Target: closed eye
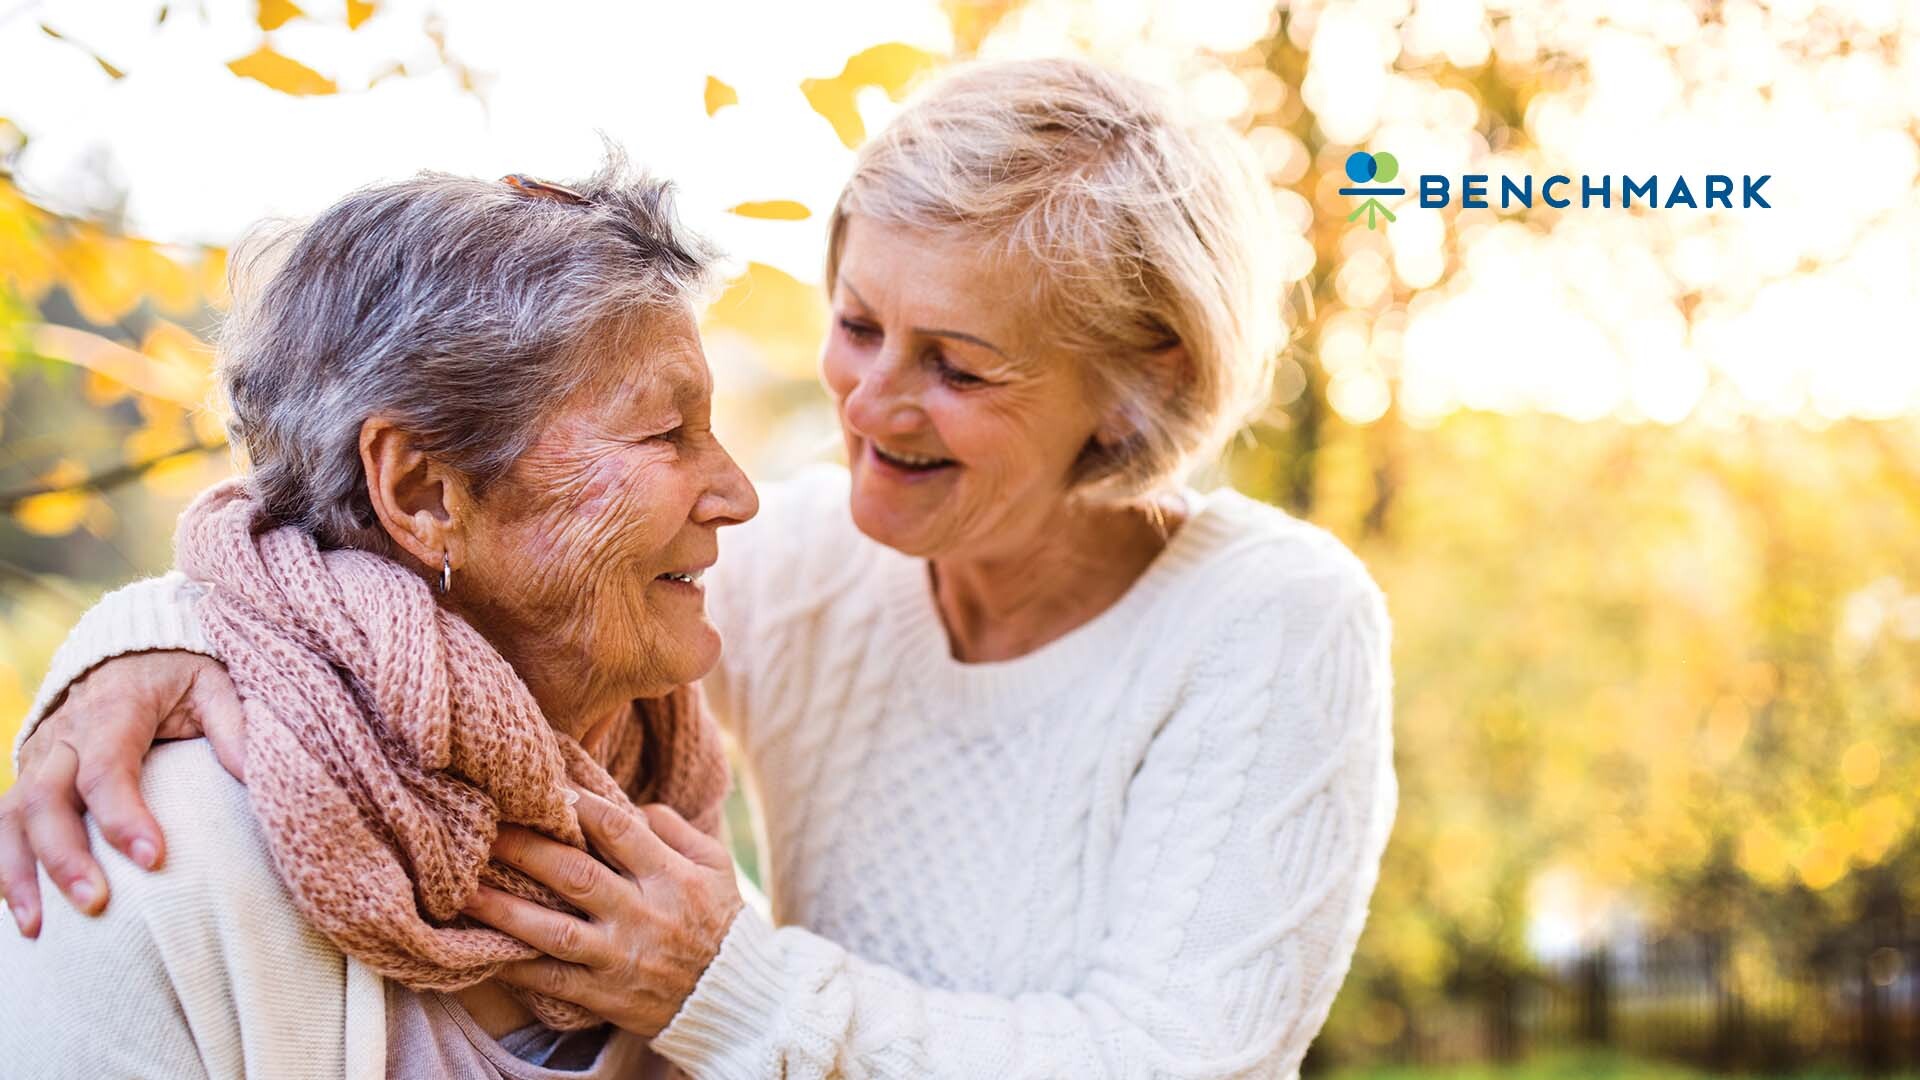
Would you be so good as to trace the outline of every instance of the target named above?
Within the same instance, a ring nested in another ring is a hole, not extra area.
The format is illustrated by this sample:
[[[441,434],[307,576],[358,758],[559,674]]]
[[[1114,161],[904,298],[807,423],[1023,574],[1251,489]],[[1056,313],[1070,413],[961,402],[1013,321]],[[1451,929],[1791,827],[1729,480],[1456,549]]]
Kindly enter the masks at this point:
[[[986,379],[956,367],[942,357],[936,355],[935,361],[936,369],[942,381],[953,387],[961,389],[988,385]]]
[[[878,328],[870,324],[843,317],[839,321],[840,328],[850,339],[858,343],[870,343],[877,340],[882,336]]]

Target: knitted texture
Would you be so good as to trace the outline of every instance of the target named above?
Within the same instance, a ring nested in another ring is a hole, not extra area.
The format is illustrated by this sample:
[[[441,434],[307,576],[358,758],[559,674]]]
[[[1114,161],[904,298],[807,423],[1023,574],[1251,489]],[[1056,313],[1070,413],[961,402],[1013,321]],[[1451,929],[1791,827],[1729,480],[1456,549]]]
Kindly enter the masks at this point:
[[[482,883],[559,910],[575,910],[551,891],[489,857],[499,822],[518,823],[585,850],[568,783],[617,802],[667,802],[704,831],[714,832],[729,780],[720,738],[691,688],[637,706],[599,748],[605,767],[572,738],[553,729],[512,667],[469,624],[436,603],[427,583],[390,560],[355,550],[319,551],[309,535],[293,527],[260,528],[258,509],[237,480],[204,492],[182,515],[175,540],[178,569],[208,587],[198,607],[199,625],[240,691],[247,724],[247,788],[275,864],[300,912],[340,950],[412,989],[456,990],[484,981],[504,962],[537,957],[536,949],[459,914]],[[602,1021],[575,1005],[529,992],[522,997],[542,1023],[560,1030],[592,1026]]]
[[[742,911],[697,989],[653,1047],[697,1078],[825,1077],[1282,1078],[1296,1071],[1344,978],[1365,919],[1397,801],[1392,761],[1390,631],[1386,602],[1360,562],[1327,532],[1229,491],[1188,496],[1190,515],[1170,545],[1119,603],[1078,630],[1015,661],[956,663],[931,600],[926,565],[865,539],[849,520],[845,471],[824,468],[763,488],[757,519],[722,533],[720,561],[708,577],[713,616],[728,646],[705,683],[720,722],[737,737],[765,830],[762,869],[774,902],[772,918]],[[155,581],[103,600],[84,652],[105,657],[129,648],[127,626],[178,625],[171,647],[197,648],[191,610],[164,617],[145,608],[204,603]]]
[[[1230,491],[1188,495],[1189,515],[1166,549],[1118,602],[1082,627],[1013,661],[955,662],[932,595],[927,565],[862,536],[849,518],[846,473],[828,468],[763,487],[760,516],[724,534],[710,586],[713,615],[728,647],[706,684],[720,724],[739,738],[748,781],[763,813],[772,919],[743,912],[692,996],[653,1047],[700,1079],[770,1077],[1282,1078],[1296,1071],[1344,977],[1363,923],[1397,800],[1391,758],[1390,628],[1383,598],[1358,560],[1327,532]]]

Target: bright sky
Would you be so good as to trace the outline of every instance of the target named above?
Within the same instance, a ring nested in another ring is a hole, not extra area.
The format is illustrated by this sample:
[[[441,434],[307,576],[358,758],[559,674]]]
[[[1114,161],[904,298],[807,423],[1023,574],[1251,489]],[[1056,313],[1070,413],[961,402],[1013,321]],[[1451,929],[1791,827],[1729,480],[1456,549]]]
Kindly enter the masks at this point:
[[[947,20],[927,0],[850,0],[825,19],[811,5],[773,2],[606,4],[545,0],[538,4],[429,4],[421,0],[389,0],[355,32],[335,5],[311,4],[319,20],[295,19],[271,35],[275,48],[335,79],[345,93],[294,98],[232,74],[226,65],[260,43],[251,2],[208,0],[205,21],[183,3],[156,29],[157,4],[29,5],[0,12],[0,114],[12,118],[32,139],[19,170],[28,192],[56,206],[80,208],[101,196],[91,178],[104,158],[112,186],[127,192],[131,228],[151,238],[229,243],[257,217],[317,211],[357,185],[431,168],[483,176],[518,171],[558,177],[590,171],[599,154],[598,130],[621,142],[638,161],[681,182],[684,212],[734,251],[811,279],[819,272],[818,222],[753,222],[722,211],[748,200],[793,199],[820,210],[830,206],[852,158],[799,91],[801,79],[836,75],[848,57],[878,42],[901,41],[941,53],[951,48]],[[424,28],[430,7],[444,12],[448,50],[459,61],[490,76],[485,107],[445,69],[358,89],[396,59],[423,70],[437,64]],[[741,104],[708,118],[702,97],[709,74],[736,87]],[[82,51],[40,32],[43,20],[128,73],[113,81]]]
[[[1299,95],[1330,140],[1320,169],[1332,179],[1349,148],[1391,149],[1410,172],[1509,174],[1683,175],[1765,173],[1772,210],[1577,211],[1529,226],[1491,211],[1420,211],[1410,197],[1386,232],[1346,231],[1335,283],[1342,308],[1308,344],[1332,376],[1331,404],[1352,422],[1377,419],[1393,394],[1415,423],[1464,407],[1675,421],[1760,414],[1812,422],[1920,413],[1920,369],[1911,326],[1920,296],[1920,23],[1883,0],[1836,5],[1728,0],[1717,23],[1703,27],[1685,0],[1589,5],[1513,5],[1495,30],[1478,0],[1291,0],[1290,34],[1310,52],[1300,87],[1209,58],[1242,50],[1274,25],[1271,0],[1030,0],[986,44],[987,56],[1079,52],[1183,89],[1210,111],[1233,117],[1255,97]],[[316,211],[356,185],[429,167],[486,176],[518,171],[563,176],[591,168],[602,129],[682,186],[685,215],[733,252],[811,281],[819,274],[821,222],[852,159],[798,89],[802,79],[835,76],[849,56],[889,40],[950,52],[950,22],[936,0],[462,3],[388,0],[354,33],[334,3],[273,33],[275,47],[332,77],[349,93],[296,99],[232,75],[224,65],[259,44],[251,0],[206,0],[206,20],[183,4],[157,29],[151,1],[59,6],[51,0],[0,0],[0,110],[32,137],[19,176],[31,195],[63,208],[98,205],[103,162],[109,194],[125,190],[133,231],[157,238],[227,243],[260,215]],[[1424,74],[1429,63],[1540,65],[1549,52],[1581,65],[1574,85],[1547,85],[1526,104],[1524,146],[1489,147],[1474,99]],[[1302,190],[1308,150],[1292,133],[1270,128],[1254,132],[1295,232],[1272,238],[1301,276],[1314,265],[1302,235],[1317,217],[1347,211],[1332,185]],[[429,9],[443,11],[451,55],[491,77],[485,108],[444,69],[359,89],[396,58],[421,71],[436,63],[424,27]],[[815,211],[809,221],[757,221],[724,213],[741,201],[794,199]],[[708,118],[702,97],[709,74],[736,87],[740,103]],[[129,73],[114,82],[84,52],[39,31],[45,21]],[[870,130],[894,107],[873,89],[859,99]],[[1393,285],[1422,291],[1402,304]]]
[[[19,173],[31,195],[62,208],[83,209],[102,201],[96,176],[104,160],[111,195],[124,190],[132,231],[158,239],[227,243],[262,215],[313,213],[359,184],[427,168],[486,176],[518,171],[558,177],[590,171],[604,130],[641,162],[681,183],[683,213],[733,252],[813,281],[819,274],[821,226],[853,159],[800,91],[801,80],[836,76],[848,58],[878,43],[901,42],[945,55],[953,48],[949,19],[935,0],[837,0],[831,5],[764,0],[699,3],[613,3],[559,0],[530,4],[385,0],[358,30],[348,30],[342,5],[307,3],[313,17],[292,20],[270,35],[275,49],[335,79],[343,94],[294,98],[232,74],[225,65],[260,44],[252,0],[205,0],[206,19],[182,3],[156,28],[157,2],[69,5],[0,2],[0,115],[13,119],[32,139]],[[999,52],[1092,51],[1169,82],[1197,46],[1239,49],[1265,32],[1272,11],[1266,0],[1226,0],[1199,14],[1171,0],[1109,0],[1098,5],[1034,3],[1017,32],[996,43]],[[431,11],[443,12],[449,54],[487,77],[485,104],[461,90],[451,70],[366,84],[396,60],[419,72],[438,65],[424,27]],[[798,200],[816,213],[802,223],[750,220],[723,212],[738,203],[772,199]],[[708,75],[733,86],[740,102],[708,117],[703,96]],[[128,73],[113,81],[84,51],[41,32],[43,21]],[[858,99],[871,128],[894,108],[877,88]]]

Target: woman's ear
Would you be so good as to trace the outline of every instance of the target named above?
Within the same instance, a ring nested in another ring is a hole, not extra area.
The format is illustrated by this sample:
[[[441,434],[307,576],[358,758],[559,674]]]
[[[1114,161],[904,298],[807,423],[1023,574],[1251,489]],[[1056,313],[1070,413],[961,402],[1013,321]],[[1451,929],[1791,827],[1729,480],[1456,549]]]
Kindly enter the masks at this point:
[[[382,527],[395,544],[431,573],[438,574],[444,559],[457,569],[463,561],[462,531],[470,504],[464,478],[422,452],[413,436],[378,415],[365,421],[360,431],[359,450],[372,506]]]

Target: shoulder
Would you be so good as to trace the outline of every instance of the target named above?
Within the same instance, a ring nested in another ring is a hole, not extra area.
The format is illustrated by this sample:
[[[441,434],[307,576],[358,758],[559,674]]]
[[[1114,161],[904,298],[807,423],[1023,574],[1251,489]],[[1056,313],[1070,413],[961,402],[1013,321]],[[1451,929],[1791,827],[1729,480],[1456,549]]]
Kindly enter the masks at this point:
[[[146,758],[141,775],[141,789],[167,837],[167,860],[161,871],[142,876],[142,887],[151,892],[186,897],[205,892],[227,895],[242,887],[249,901],[271,898],[290,906],[291,900],[274,874],[265,838],[252,809],[245,786],[224,770],[206,739],[158,743]]]
[[[1181,585],[1189,635],[1234,649],[1256,651],[1271,659],[1284,657],[1302,660],[1327,644],[1344,627],[1384,643],[1391,630],[1385,594],[1358,555],[1327,529],[1225,488],[1206,496],[1203,510],[1184,526],[1199,529]]]
[[[0,953],[22,992],[5,995],[6,1026],[44,1024],[64,1032],[44,1052],[55,1055],[81,1051],[151,1074],[162,1060],[190,1074],[189,1062],[216,1075],[261,1060],[296,1066],[290,1076],[340,1060],[350,966],[343,955],[302,920],[277,875],[243,786],[225,773],[204,739],[159,744],[149,756],[141,774],[142,792],[167,837],[166,858],[158,871],[143,871],[111,848],[89,822],[90,843],[109,880],[110,904],[98,918],[83,917],[58,901],[48,904],[41,939],[29,943],[0,934]],[[43,875],[43,893],[55,895]]]
[[[108,911],[150,922],[167,938],[162,948],[214,946],[231,955],[265,954],[335,966],[341,955],[300,916],[279,876],[244,786],[223,769],[207,741],[198,739],[158,744],[148,756],[141,772],[141,790],[166,838],[165,862],[157,871],[145,872],[127,861],[101,839],[96,825],[89,820],[90,838],[108,876],[113,899]]]

